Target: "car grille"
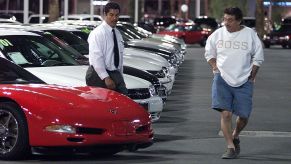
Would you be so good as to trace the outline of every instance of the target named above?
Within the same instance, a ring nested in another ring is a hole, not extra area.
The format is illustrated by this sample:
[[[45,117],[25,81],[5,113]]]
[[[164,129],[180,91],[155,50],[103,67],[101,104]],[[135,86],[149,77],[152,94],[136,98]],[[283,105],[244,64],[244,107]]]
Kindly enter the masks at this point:
[[[142,126],[136,129],[136,133],[139,134],[147,132],[151,131],[150,130],[150,125],[145,125],[143,126]]]
[[[89,128],[83,127],[79,127],[76,129],[77,133],[78,134],[95,134],[100,135],[104,133],[106,131],[104,129],[98,128]]]
[[[160,97],[164,100],[162,101],[165,101],[167,97],[167,91],[165,86],[161,85],[157,85],[155,86],[158,96]]]
[[[158,78],[162,78],[166,77],[165,72],[163,72],[163,70],[158,71],[146,70],[149,72],[154,75]]]
[[[148,88],[141,88],[137,89],[128,89],[128,95],[126,95],[132,99],[147,99],[151,97],[149,96],[151,96]]]

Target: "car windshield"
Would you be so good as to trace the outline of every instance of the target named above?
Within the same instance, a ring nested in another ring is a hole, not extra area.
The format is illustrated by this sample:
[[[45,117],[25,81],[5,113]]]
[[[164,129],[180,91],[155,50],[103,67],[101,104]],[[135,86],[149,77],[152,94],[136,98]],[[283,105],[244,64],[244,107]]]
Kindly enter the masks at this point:
[[[73,31],[72,33],[78,36],[84,40],[84,41],[88,41],[87,40],[91,31],[87,32],[79,31]]]
[[[35,23],[39,23],[40,21],[40,17],[38,16],[34,16],[36,17],[31,17],[29,21],[30,24]],[[43,23],[48,23],[49,19],[48,17],[44,17],[43,15],[42,22]]]
[[[255,28],[256,26],[256,20],[254,19],[243,19],[243,20],[242,24],[246,26],[251,28]]]
[[[89,53],[89,44],[85,41],[76,35],[68,31],[62,30],[44,30],[51,33],[67,43],[83,55],[88,55]]]
[[[131,31],[137,35],[141,38],[145,38],[148,36],[146,35],[138,30],[138,29],[133,26],[134,25],[128,24],[122,24],[122,26],[123,26],[127,29]]]
[[[165,29],[168,31],[185,31],[185,27],[180,25],[173,24],[171,25]]]
[[[119,24],[119,25],[116,26],[118,30],[122,33],[122,32],[126,34],[125,35],[129,36],[131,39],[142,39],[142,37],[141,37],[132,31]]]
[[[81,54],[76,50],[69,45],[65,42],[57,37],[48,32],[43,33],[39,34],[43,36],[46,38],[51,41],[58,46],[63,49],[64,53],[70,55],[72,57],[81,64],[87,65],[89,63],[88,58]]]
[[[282,25],[276,32],[290,33],[291,33],[291,25]]]
[[[217,27],[218,29],[218,24],[215,19],[210,17],[204,18],[203,17],[201,18],[197,17],[199,18],[195,18],[194,20],[194,24],[195,23],[202,26],[204,25],[208,25],[207,26],[212,28],[214,31]]]
[[[80,64],[77,62],[62,49],[53,43],[46,39],[40,36],[16,35],[14,36],[0,36],[0,50],[6,58],[23,67],[34,67],[53,66],[76,65]]]
[[[7,60],[3,58],[0,58],[0,84],[26,84],[33,83],[40,84],[44,84],[44,82],[33,75],[27,71],[21,68]]]

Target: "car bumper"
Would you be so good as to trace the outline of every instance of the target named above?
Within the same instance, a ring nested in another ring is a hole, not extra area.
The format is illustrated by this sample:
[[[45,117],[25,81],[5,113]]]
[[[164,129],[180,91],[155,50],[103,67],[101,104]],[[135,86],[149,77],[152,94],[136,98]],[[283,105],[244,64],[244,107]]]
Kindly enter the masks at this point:
[[[165,86],[167,91],[167,95],[169,95],[171,93],[175,79],[175,77],[176,76],[172,75],[166,78],[159,78],[159,80],[161,83],[161,84]]]
[[[279,39],[271,39],[265,40],[263,41],[265,45],[280,45],[284,46],[288,45],[288,40],[277,38]]]
[[[157,121],[160,117],[160,113],[162,112],[164,103],[163,102],[162,98],[158,96],[153,96],[147,99],[134,99],[134,101],[143,106],[148,112],[149,113],[150,113],[152,121],[153,122]]]

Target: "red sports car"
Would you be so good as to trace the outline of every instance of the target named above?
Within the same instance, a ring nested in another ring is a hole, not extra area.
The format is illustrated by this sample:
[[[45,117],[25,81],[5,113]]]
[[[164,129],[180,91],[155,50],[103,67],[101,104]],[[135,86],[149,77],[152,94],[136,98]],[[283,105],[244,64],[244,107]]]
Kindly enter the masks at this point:
[[[206,42],[207,39],[210,34],[210,31],[204,30],[199,26],[195,24],[172,24],[164,30],[159,32],[159,34],[162,34],[174,36],[184,40],[186,44],[200,44],[201,46],[205,46]]]
[[[153,141],[153,130],[151,124],[150,115],[139,105],[127,97],[116,92],[101,88],[87,87],[70,87],[51,85],[46,84],[30,73],[3,58],[0,58],[0,159],[10,160],[21,159],[26,157],[30,154],[35,152],[40,153],[52,152],[57,153],[65,151],[78,152],[87,152],[95,154],[110,155],[121,151],[125,149],[134,150],[147,147],[151,145]]]

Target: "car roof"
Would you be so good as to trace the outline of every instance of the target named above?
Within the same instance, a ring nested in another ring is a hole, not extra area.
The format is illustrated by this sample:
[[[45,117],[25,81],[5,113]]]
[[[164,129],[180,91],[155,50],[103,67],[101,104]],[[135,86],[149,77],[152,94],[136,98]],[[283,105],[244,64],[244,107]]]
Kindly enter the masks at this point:
[[[1,23],[8,24],[23,24],[15,20],[10,19],[0,18],[0,23],[3,24]]]
[[[86,18],[90,18],[92,16],[89,14],[69,14],[68,17],[68,19],[72,18],[81,20]],[[103,18],[99,15],[93,15],[93,18],[100,18],[98,19],[103,20]],[[63,20],[64,18],[64,16],[60,17],[60,20]]]
[[[96,27],[101,24],[101,21],[97,21],[83,20],[58,20],[60,21],[55,21],[51,23],[54,24],[60,24],[62,26],[67,25],[83,27],[86,26],[92,26]]]
[[[81,30],[77,29],[79,26],[68,25],[60,24],[34,24],[36,25],[32,25],[31,28],[42,30],[55,30],[53,29],[59,30],[74,31],[79,31]],[[81,25],[80,27],[82,27]]]
[[[21,30],[17,29],[12,29],[8,28],[10,29],[6,28],[8,29],[4,28],[0,28],[0,36],[4,36],[17,35],[24,35],[35,36],[39,36],[39,35],[34,33]]]

